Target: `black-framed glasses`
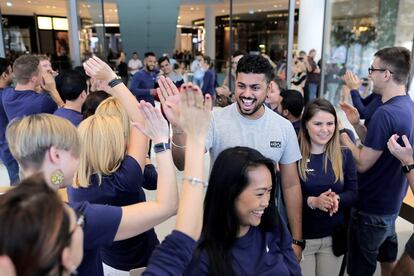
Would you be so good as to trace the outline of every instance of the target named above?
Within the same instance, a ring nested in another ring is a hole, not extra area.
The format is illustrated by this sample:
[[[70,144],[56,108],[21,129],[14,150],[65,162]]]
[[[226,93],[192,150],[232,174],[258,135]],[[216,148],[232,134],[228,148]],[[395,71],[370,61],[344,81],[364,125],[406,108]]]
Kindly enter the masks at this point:
[[[382,68],[375,68],[372,66],[371,65],[368,69],[368,73],[371,74],[373,73],[371,72],[377,71],[382,72],[389,71],[392,75],[393,73],[391,70]]]

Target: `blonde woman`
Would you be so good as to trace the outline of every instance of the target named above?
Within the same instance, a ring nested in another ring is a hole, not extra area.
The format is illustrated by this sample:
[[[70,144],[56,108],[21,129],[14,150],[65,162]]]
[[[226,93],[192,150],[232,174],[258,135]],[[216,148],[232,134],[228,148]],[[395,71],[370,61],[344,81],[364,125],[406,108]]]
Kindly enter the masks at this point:
[[[126,111],[117,99],[111,97],[102,102],[94,115],[83,121],[79,126],[78,130],[80,134],[83,151],[81,154],[79,167],[76,173],[74,188],[68,188],[69,202],[77,202],[86,201],[98,204],[106,204],[114,206],[124,206],[147,201],[142,186],[156,189],[156,174],[155,169],[152,165],[148,166],[146,177],[143,171],[146,163],[140,163],[147,153],[147,144],[143,145],[140,141],[142,134],[135,128],[130,127],[130,120]],[[101,251],[105,275],[129,275],[129,270],[139,267],[146,267],[153,250],[159,243],[155,232],[152,228],[138,236],[103,247]]]
[[[159,181],[156,201],[135,204],[124,207],[94,204],[85,201],[69,204],[83,218],[84,226],[76,228],[76,233],[71,230],[71,235],[80,236],[75,247],[82,248],[83,239],[83,259],[78,268],[80,260],[71,255],[51,260],[47,265],[54,266],[56,262],[65,261],[65,269],[69,274],[77,271],[79,275],[98,276],[103,276],[102,264],[100,250],[102,246],[112,244],[112,242],[131,238],[150,229],[156,224],[175,214],[178,201],[178,194],[175,179],[175,172],[170,151],[166,150],[155,155],[159,166]],[[22,117],[10,123],[6,132],[11,152],[22,167],[25,177],[29,177],[41,172],[49,186],[54,189],[64,188],[70,185],[78,165],[81,147],[79,135],[74,125],[62,118],[47,114],[39,114]],[[158,116],[149,118],[142,128],[146,131],[155,142],[168,142],[168,125],[158,110]],[[36,263],[37,257],[30,258],[35,268],[30,273],[40,275],[49,275],[43,271],[44,267]],[[28,242],[33,243],[32,232],[30,227],[26,229],[19,228],[11,232],[21,231],[20,239],[27,239],[27,230],[30,230]],[[121,87],[115,87],[112,92],[116,93],[119,89],[124,97],[126,91]],[[8,252],[0,249],[4,254],[9,255],[19,271],[19,266]],[[55,239],[51,236],[42,242],[53,243]],[[1,223],[0,228],[14,227],[6,223]],[[29,207],[33,205],[33,201],[28,199],[25,203]],[[142,108],[153,109],[151,105]],[[11,235],[2,235],[10,239]],[[27,210],[36,210],[27,207]],[[43,240],[36,239],[39,243]],[[83,225],[82,220],[78,223]],[[28,266],[28,262],[23,265]]]
[[[316,99],[306,106],[302,117],[299,141],[302,157],[298,165],[303,197],[303,237],[306,241],[306,246],[303,252],[304,257],[301,263],[302,273],[306,276],[338,275],[342,258],[334,255],[333,250],[332,235],[337,228],[344,224],[344,209],[352,206],[356,198],[357,190],[356,168],[350,150],[341,148],[339,139],[338,120],[334,107],[325,99]]]

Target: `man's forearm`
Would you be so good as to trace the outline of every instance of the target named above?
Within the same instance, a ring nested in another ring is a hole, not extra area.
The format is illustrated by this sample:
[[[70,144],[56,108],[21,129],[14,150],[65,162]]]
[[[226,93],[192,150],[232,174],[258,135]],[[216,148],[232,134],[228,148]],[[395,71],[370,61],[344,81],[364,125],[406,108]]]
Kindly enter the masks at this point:
[[[367,128],[362,124],[361,123],[353,125],[354,128],[361,141],[361,143],[364,143],[367,131]]]
[[[297,240],[302,240],[302,194],[300,185],[294,185],[289,187],[282,187],[288,218],[289,223],[291,231],[292,237]]]

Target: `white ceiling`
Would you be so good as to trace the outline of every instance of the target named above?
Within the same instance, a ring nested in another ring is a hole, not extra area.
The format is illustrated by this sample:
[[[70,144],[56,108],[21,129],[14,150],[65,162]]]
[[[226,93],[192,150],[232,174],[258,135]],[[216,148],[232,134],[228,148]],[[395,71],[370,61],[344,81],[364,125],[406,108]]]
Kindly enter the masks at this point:
[[[32,15],[35,13],[41,15],[67,16],[67,6],[68,0],[0,0],[0,7],[3,14],[24,15]],[[233,13],[236,14],[240,13],[257,12],[277,10],[287,10],[289,0],[255,0],[253,5],[251,0],[233,0]],[[190,25],[193,20],[203,18],[206,4],[198,4],[201,2],[208,2],[197,0],[182,0],[184,4],[180,5],[179,17],[177,23],[183,25]],[[117,11],[116,0],[105,0],[105,21],[108,23],[118,23],[118,15]],[[78,15],[81,17],[90,17],[89,9],[94,9],[98,6],[99,0],[90,1],[78,1]],[[220,2],[206,5],[213,5],[216,15],[224,15],[229,14],[229,0],[208,0],[211,2]],[[10,8],[6,3],[8,2],[13,3]],[[300,0],[296,0],[297,7]]]

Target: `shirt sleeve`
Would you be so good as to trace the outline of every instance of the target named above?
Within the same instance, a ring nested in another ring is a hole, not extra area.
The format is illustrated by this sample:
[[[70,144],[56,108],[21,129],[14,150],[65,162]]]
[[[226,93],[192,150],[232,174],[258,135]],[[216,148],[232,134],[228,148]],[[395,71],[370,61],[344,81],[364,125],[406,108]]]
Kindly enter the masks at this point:
[[[135,192],[139,190],[142,186],[144,182],[144,178],[141,167],[137,161],[131,156],[127,155],[122,162],[118,170],[114,173],[114,177],[111,183],[112,187],[117,190],[122,191],[127,191]]]
[[[192,238],[181,232],[174,230],[172,234],[168,235],[162,243],[154,250],[152,255],[149,261],[147,268],[142,275],[146,276],[153,275],[159,276],[168,275],[181,275],[184,273],[192,258],[192,255],[196,247],[196,241],[192,239]]]
[[[366,136],[364,145],[375,150],[382,151],[387,148],[387,142],[389,138],[393,134],[392,131],[391,116],[384,109],[380,108],[374,113],[371,119],[370,123],[370,127],[368,128]]]
[[[345,164],[343,173],[344,175],[344,187],[343,191],[339,194],[340,198],[340,206],[343,208],[347,208],[353,206],[357,196],[357,176],[355,163],[350,150],[348,149],[344,149],[343,154],[343,161]]]
[[[44,96],[42,100],[42,113],[46,113],[53,114],[57,109],[57,105],[53,100],[48,94],[44,94]]]
[[[148,164],[145,166],[144,173],[144,181],[142,185],[142,187],[148,190],[156,190],[157,188],[157,184],[158,174],[153,164]]]
[[[298,276],[302,275],[301,270],[301,269],[298,263],[294,252],[292,248],[292,238],[284,222],[279,217],[279,225],[278,230],[280,237],[280,248],[283,255],[284,261],[290,273],[290,275],[297,276]]]
[[[290,164],[295,162],[301,159],[301,155],[297,138],[296,133],[294,129],[292,124],[288,122],[287,127],[285,127],[286,135],[285,139],[286,147],[285,147],[280,160],[279,162],[282,164]]]
[[[84,239],[84,248],[88,250],[93,249],[105,245],[111,245],[114,240],[119,227],[122,216],[122,210],[120,207],[116,207],[107,205],[90,204],[84,201],[79,209],[75,207],[75,210],[81,213],[85,216]]]

